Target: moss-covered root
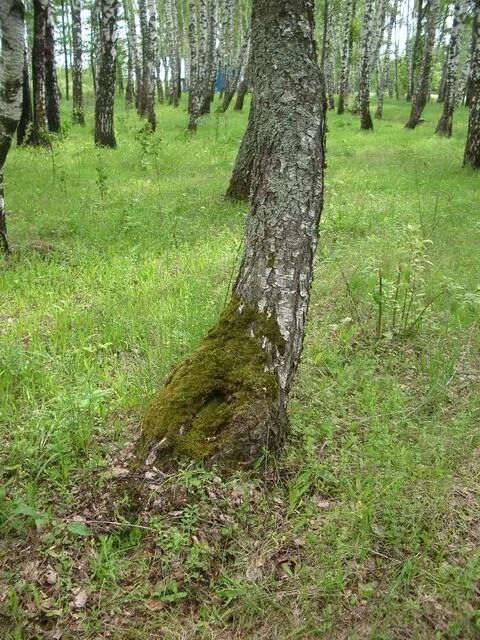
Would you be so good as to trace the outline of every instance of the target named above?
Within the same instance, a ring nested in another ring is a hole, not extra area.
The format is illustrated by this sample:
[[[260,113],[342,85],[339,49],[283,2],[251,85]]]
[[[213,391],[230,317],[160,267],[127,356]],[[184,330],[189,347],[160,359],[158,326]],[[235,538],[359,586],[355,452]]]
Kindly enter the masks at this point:
[[[137,462],[160,465],[166,462],[184,457],[204,460],[227,466],[250,463],[260,455],[264,447],[274,448],[283,440],[287,425],[285,400],[272,365],[276,354],[282,353],[284,343],[276,321],[234,297],[222,315],[216,327],[211,330],[192,356],[175,369],[163,388],[153,400],[144,418],[142,432],[137,451]]]

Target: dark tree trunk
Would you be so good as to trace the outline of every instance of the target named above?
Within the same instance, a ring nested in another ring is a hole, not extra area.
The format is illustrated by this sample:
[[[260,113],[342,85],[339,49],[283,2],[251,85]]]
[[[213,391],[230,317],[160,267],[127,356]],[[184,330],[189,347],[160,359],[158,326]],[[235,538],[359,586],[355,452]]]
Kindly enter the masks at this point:
[[[31,96],[30,80],[28,56],[28,49],[25,43],[24,54],[24,60],[22,78],[22,107],[20,120],[17,129],[17,144],[20,145],[29,143],[32,135],[33,117],[32,94]]]
[[[245,97],[248,90],[248,83],[246,79],[245,79],[240,82],[238,88],[236,100],[234,107],[234,111],[243,111],[244,101]]]
[[[49,1],[47,5],[46,27],[45,50],[45,83],[47,119],[49,131],[53,133],[60,133],[60,101],[55,58],[54,22],[51,2]]]
[[[101,47],[100,68],[98,76],[95,110],[95,145],[116,148],[116,142],[113,125],[116,66],[117,17],[118,7],[118,0],[101,0]]]
[[[33,99],[34,104],[33,111],[33,122],[32,135],[30,139],[30,144],[37,145],[49,145],[47,133],[48,128],[46,110],[45,67],[45,44],[48,0],[33,0],[34,13],[32,61]]]
[[[83,78],[82,55],[82,41],[81,22],[82,0],[72,0],[71,10],[72,12],[72,36],[73,58],[72,80],[73,88],[73,122],[81,125],[85,125],[83,97]]]
[[[472,88],[471,101],[467,137],[464,158],[464,164],[480,170],[480,0],[475,0],[475,11],[473,25],[472,57],[471,64]]]
[[[2,45],[0,57],[0,94],[2,101],[0,112],[0,246],[5,254],[10,254],[10,249],[7,232],[4,185],[4,166],[21,113],[22,103],[22,90],[25,36],[25,8],[23,0],[1,0],[0,5],[0,36]]]
[[[430,0],[428,11],[427,22],[423,55],[422,64],[416,89],[412,101],[412,106],[409,120],[404,127],[413,129],[418,125],[430,92],[430,78],[437,20],[439,4],[439,0]]]
[[[231,300],[218,322],[191,357],[176,369],[147,411],[137,452],[139,460],[159,463],[186,456],[227,465],[251,463],[267,448],[276,449],[282,444],[288,429],[287,400],[302,349],[320,215],[323,201],[324,133],[324,89],[316,58],[314,39],[314,0],[254,0],[252,19],[252,63],[256,110],[256,148],[252,185],[252,205],[247,224],[245,251]]]
[[[457,74],[460,48],[460,40],[462,36],[467,10],[467,4],[465,0],[460,0],[455,3],[454,15],[447,55],[446,65],[447,69],[444,84],[445,88],[442,114],[436,128],[436,133],[450,138],[452,134],[453,116],[455,105]]]
[[[408,78],[408,84],[406,100],[411,101],[415,92],[415,82],[416,72],[419,62],[421,43],[422,25],[424,14],[423,0],[417,0],[416,25],[416,29],[411,54]]]
[[[251,103],[247,128],[241,143],[236,159],[229,186],[226,195],[227,198],[240,201],[248,201],[250,194],[252,172],[255,156],[255,144],[256,140],[255,123],[255,95]]]

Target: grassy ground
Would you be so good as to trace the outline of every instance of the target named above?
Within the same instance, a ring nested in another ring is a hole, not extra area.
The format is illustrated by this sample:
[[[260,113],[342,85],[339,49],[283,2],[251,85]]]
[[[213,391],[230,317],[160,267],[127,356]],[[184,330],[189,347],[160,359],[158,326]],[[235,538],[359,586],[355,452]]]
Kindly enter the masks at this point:
[[[480,441],[479,316],[480,177],[461,167],[467,113],[459,111],[451,141],[433,135],[440,108],[432,103],[425,111],[426,123],[413,132],[403,129],[409,105],[389,102],[374,133],[361,133],[356,117],[329,115],[326,201],[306,346],[291,407],[292,434],[284,454],[263,467],[224,478],[191,464],[172,477],[152,473],[142,486],[148,505],[137,515],[124,498],[119,481],[145,406],[174,363],[191,350],[221,311],[238,261],[246,208],[222,200],[247,114],[214,115],[204,120],[196,137],[185,135],[186,112],[160,107],[158,136],[144,137],[134,114],[119,109],[116,120],[119,148],[115,151],[93,149],[91,127],[70,129],[52,152],[14,148],[7,162],[8,223],[16,254],[0,270],[0,637],[6,640],[42,638],[306,639],[480,638]]]

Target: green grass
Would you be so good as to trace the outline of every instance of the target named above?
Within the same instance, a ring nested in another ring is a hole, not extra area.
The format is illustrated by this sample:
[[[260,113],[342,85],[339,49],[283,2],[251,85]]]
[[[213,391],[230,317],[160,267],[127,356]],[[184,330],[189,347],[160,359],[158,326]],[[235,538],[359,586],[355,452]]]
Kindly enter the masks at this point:
[[[146,404],[174,364],[192,350],[222,310],[240,255],[246,207],[222,200],[247,116],[233,112],[204,119],[195,138],[185,134],[186,111],[158,107],[158,132],[152,140],[142,135],[136,114],[117,108],[118,150],[94,150],[91,108],[86,129],[70,128],[52,150],[12,149],[6,169],[8,223],[15,254],[0,270],[0,633],[5,640],[44,638],[167,638],[312,639],[480,638],[479,502],[480,387],[479,320],[480,176],[461,167],[467,115],[462,108],[456,115],[452,140],[440,139],[433,134],[440,111],[435,103],[427,105],[425,124],[412,131],[404,130],[409,105],[387,101],[384,120],[370,133],[361,133],[355,116],[329,114],[326,197],[306,344],[291,405],[292,433],[284,454],[255,470],[224,477],[190,464],[171,477],[152,476],[140,485],[147,504],[138,515],[124,497],[120,477]]]

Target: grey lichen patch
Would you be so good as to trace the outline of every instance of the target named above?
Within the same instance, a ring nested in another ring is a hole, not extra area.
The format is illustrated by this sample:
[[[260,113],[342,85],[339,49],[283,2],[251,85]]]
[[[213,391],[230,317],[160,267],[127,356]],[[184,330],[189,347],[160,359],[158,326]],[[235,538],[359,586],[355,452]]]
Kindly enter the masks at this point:
[[[271,354],[273,350],[283,351],[284,342],[275,319],[234,296],[215,327],[210,331],[191,357],[175,369],[163,388],[152,401],[144,418],[141,438],[137,450],[137,461],[161,462],[184,457],[222,462],[248,462],[258,456],[263,446],[275,443],[276,434],[284,431],[280,428],[283,418],[281,393],[276,374],[271,367]]]

